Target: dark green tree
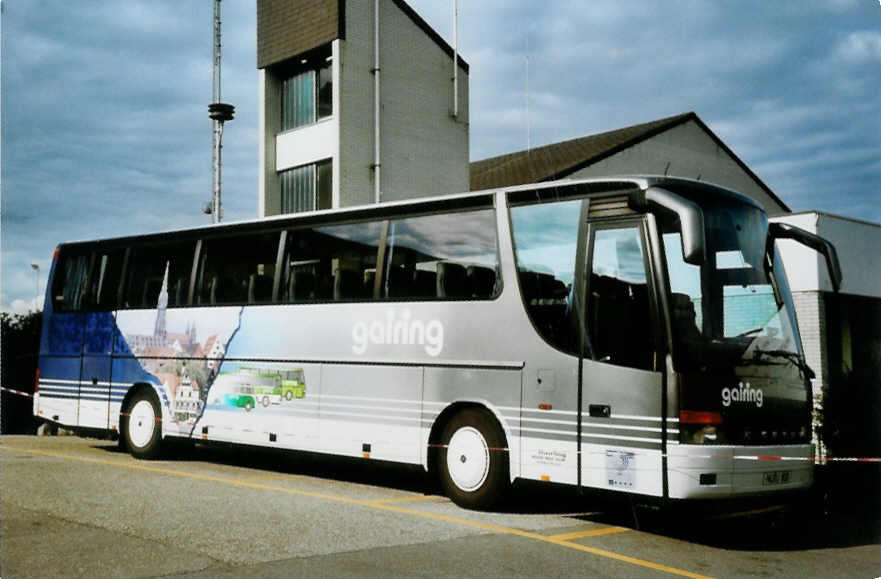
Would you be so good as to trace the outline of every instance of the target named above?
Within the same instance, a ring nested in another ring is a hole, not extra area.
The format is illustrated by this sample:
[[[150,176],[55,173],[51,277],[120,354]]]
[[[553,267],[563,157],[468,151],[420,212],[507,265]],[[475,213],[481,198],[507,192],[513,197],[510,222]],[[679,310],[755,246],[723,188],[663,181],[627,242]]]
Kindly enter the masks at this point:
[[[0,383],[3,387],[33,394],[42,322],[42,312],[30,312],[26,314],[10,314],[3,311],[0,315],[2,326],[0,334]],[[38,422],[33,416],[33,399],[4,390],[0,402],[0,428],[3,434],[26,433],[35,433]]]

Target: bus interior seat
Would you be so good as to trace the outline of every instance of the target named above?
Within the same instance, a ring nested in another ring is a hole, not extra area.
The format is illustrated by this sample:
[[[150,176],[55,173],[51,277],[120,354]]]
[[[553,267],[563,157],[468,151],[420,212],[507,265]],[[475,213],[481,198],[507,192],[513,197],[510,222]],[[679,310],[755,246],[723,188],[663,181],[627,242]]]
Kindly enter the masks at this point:
[[[215,286],[214,298],[216,303],[220,304],[240,302],[245,301],[247,290],[244,280],[241,284],[234,277],[228,276],[222,277],[217,277],[218,282]]]
[[[414,273],[412,268],[405,266],[394,266],[389,269],[387,282],[388,294],[386,297],[395,297],[400,298],[412,297],[414,293],[413,281]]]
[[[293,302],[309,300],[314,298],[315,282],[315,274],[311,271],[307,271],[295,269],[290,272],[288,287],[288,300]]]
[[[519,271],[519,278],[523,299],[527,307],[533,305],[533,300],[538,300],[539,290],[539,280],[537,272],[527,271]]]
[[[141,307],[148,308],[155,308],[158,304],[158,300],[162,285],[162,278],[148,278],[145,282],[140,304]]]
[[[249,278],[248,287],[248,303],[262,303],[269,302],[272,298],[272,279],[268,276],[251,273]]]
[[[437,267],[437,278],[436,282],[437,292],[437,296],[443,298],[461,298],[466,296],[466,292],[467,278],[466,269],[463,265],[452,262],[438,262]]]
[[[691,341],[699,341],[701,337],[701,333],[696,322],[696,311],[694,303],[689,295],[682,293],[672,293],[672,321],[673,329],[680,338]]]
[[[416,269],[413,274],[413,294],[418,297],[425,298],[430,298],[437,297],[437,276],[436,272]]]
[[[470,297],[485,297],[493,295],[496,278],[495,270],[483,266],[469,265],[467,268],[467,274]]]
[[[208,285],[208,303],[212,305],[216,304],[217,302],[218,287],[219,281],[217,275],[212,275]]]
[[[376,272],[375,268],[374,268],[364,270],[363,279],[363,295],[369,297],[374,296],[374,289],[376,277]]]
[[[184,305],[183,287],[184,283],[182,278],[178,278],[169,288],[168,297],[168,306],[179,306]]]
[[[568,332],[571,325],[566,323],[567,301],[568,289],[566,285],[552,274],[543,272],[527,271],[521,271],[519,277],[523,294],[524,302],[531,313],[536,325],[540,327],[543,334],[551,336],[555,343],[563,343],[563,333]]]
[[[651,368],[654,350],[651,331],[646,331],[651,325],[647,285],[643,283],[631,283],[608,276],[592,275],[590,285],[590,300],[589,309],[591,320],[589,327],[594,353],[599,359],[608,356],[611,363],[645,369]]]
[[[339,300],[363,297],[363,272],[359,272],[351,269],[340,268],[335,272],[333,294],[334,300]]]

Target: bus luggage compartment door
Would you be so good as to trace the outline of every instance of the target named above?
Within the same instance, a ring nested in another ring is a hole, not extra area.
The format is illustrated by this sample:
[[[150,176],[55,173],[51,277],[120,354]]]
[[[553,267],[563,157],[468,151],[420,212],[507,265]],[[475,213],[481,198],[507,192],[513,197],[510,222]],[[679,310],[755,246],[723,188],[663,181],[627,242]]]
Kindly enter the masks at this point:
[[[77,426],[77,421],[79,386],[85,314],[79,313],[51,312],[47,307],[48,326],[43,333],[39,363],[40,373],[39,394],[35,410],[39,417],[68,426]]]
[[[111,381],[111,349],[115,323],[115,318],[113,312],[94,312],[85,314],[82,363],[80,373],[80,388],[78,420],[79,426],[90,428],[108,428]]]

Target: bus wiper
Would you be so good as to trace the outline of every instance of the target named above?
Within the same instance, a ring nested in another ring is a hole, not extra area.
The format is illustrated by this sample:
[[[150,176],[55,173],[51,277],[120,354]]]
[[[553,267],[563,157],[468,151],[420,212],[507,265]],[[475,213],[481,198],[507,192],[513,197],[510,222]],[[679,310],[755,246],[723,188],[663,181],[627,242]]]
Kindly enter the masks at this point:
[[[783,358],[794,364],[795,366],[811,379],[815,378],[815,373],[797,353],[786,350],[768,350],[756,349],[754,352],[754,358],[758,360],[759,356],[764,355],[775,357]]]

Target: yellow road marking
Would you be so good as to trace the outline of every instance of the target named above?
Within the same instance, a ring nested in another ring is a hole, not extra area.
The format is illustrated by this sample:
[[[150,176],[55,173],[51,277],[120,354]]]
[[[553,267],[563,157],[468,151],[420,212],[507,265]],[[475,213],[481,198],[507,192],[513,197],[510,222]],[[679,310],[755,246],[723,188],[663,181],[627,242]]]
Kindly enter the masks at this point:
[[[550,536],[551,538],[565,541],[577,538],[596,536],[610,534],[625,532],[629,531],[631,529],[620,527],[602,527],[604,528],[593,529]]]
[[[310,491],[265,485],[244,479],[234,479],[138,464],[55,452],[21,448],[2,444],[1,450],[15,451],[58,458],[106,465],[219,483],[302,496],[355,505],[477,528],[498,533],[523,537],[572,549],[646,568],[695,579],[712,579],[707,576],[581,544],[571,542],[558,538],[524,530],[418,510],[387,504]]]
[[[274,474],[258,475],[242,477],[234,480],[246,481],[269,480],[283,479],[293,476],[286,473],[276,473]]]
[[[387,498],[368,501],[367,504],[372,506],[377,505],[392,503],[425,501],[441,499],[442,497],[435,495],[417,495],[419,496],[397,497]]]

